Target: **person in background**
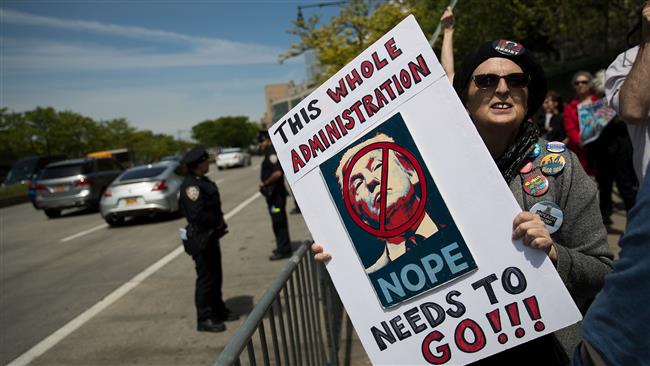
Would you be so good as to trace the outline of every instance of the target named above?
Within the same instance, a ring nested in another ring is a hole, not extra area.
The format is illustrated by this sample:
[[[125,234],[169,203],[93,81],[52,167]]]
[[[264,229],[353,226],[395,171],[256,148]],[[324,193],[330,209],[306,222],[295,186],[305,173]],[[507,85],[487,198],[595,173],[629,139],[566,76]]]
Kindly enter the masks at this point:
[[[615,181],[627,213],[631,209],[635,202],[638,185],[633,166],[633,148],[625,125],[618,117],[614,117],[601,132],[599,137],[585,146],[590,161],[596,171],[596,180],[598,185],[600,210],[605,226],[613,223],[611,217],[613,210],[612,194]],[[599,70],[594,79],[594,92],[599,98],[604,96],[605,70]]]
[[[635,28],[630,33],[631,37],[640,27],[641,31],[641,41],[639,45],[632,48],[619,55],[606,71],[605,93],[609,104],[616,111],[620,118],[626,123],[633,147],[633,164],[639,183],[643,182],[650,160],[650,1],[645,1],[641,9],[641,19]]]
[[[222,298],[222,287],[223,279],[221,255],[219,238],[227,233],[227,227],[221,209],[221,203],[219,191],[217,185],[206,176],[209,170],[208,154],[205,148],[199,145],[187,152],[180,162],[188,167],[188,173],[180,187],[179,204],[180,211],[187,220],[190,238],[184,238],[185,249],[195,262],[195,268],[197,276],[195,288],[195,303],[197,314],[197,331],[221,332],[226,329],[224,321],[238,320],[238,316],[227,308]]]
[[[542,110],[534,117],[534,120],[538,126],[542,131],[544,138],[549,141],[557,141],[565,143],[569,143],[564,129],[563,114],[562,115],[563,107],[561,98],[558,93],[552,90],[549,90],[545,97]]]
[[[261,165],[261,173],[259,187],[260,191],[266,199],[268,209],[271,216],[273,229],[276,241],[276,247],[269,259],[273,261],[291,257],[292,251],[290,241],[286,208],[287,189],[284,184],[284,174],[272,143],[267,131],[261,131],[258,136],[260,146],[260,150],[264,152],[264,159]]]
[[[547,82],[542,68],[520,43],[504,40],[484,43],[477,51],[466,58],[461,68],[455,73],[453,85],[483,141],[522,210],[513,220],[513,240],[523,239],[523,244],[546,253],[578,306],[584,312],[603,284],[605,275],[611,271],[612,256],[598,208],[596,187],[592,180],[588,178],[575,155],[560,144],[549,146],[539,135],[536,125],[527,121],[542,104],[547,91]],[[478,362],[492,365],[519,364],[524,360],[534,360],[535,364],[562,365],[567,362],[566,350],[574,350],[579,341],[577,326],[547,335]],[[549,201],[563,212],[563,224],[551,233],[537,213],[537,208]],[[540,167],[545,157],[553,154],[551,150],[557,151],[565,163],[556,174],[543,175],[532,172]],[[322,261],[331,259],[319,243],[312,246],[316,259]],[[561,337],[563,348],[558,343],[556,336]],[[530,190],[532,184],[541,189]]]
[[[567,147],[577,155],[582,166],[589,176],[595,176],[596,172],[589,160],[587,152],[582,145],[580,134],[580,128],[578,112],[578,106],[587,105],[598,99],[594,92],[593,85],[593,75],[586,71],[577,71],[572,78],[572,84],[576,93],[576,98],[566,105],[563,115],[565,132],[568,138]]]

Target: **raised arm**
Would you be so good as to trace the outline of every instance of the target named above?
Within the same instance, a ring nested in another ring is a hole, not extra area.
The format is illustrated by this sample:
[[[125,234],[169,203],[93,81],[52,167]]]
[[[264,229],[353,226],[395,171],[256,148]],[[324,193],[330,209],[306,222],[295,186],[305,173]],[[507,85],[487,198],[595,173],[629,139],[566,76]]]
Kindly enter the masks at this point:
[[[453,45],[454,21],[454,16],[451,7],[447,7],[440,20],[443,28],[443,37],[441,53],[441,64],[450,81],[453,82],[454,72],[455,74],[454,64]]]
[[[621,119],[630,124],[641,124],[648,120],[648,116],[650,109],[650,1],[646,1],[643,7],[642,14],[642,40],[635,60],[630,71],[622,85],[620,90],[619,105],[619,110]]]

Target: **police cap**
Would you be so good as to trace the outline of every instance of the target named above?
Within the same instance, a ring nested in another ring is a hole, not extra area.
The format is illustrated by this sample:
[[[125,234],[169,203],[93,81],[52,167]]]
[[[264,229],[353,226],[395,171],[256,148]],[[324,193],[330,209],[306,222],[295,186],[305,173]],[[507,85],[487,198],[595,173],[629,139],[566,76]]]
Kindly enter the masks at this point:
[[[267,139],[271,139],[270,138],[268,131],[264,130],[265,131],[259,131],[257,135],[257,138],[258,142],[262,142]]]
[[[187,152],[183,157],[181,161],[182,164],[192,165],[197,164],[208,159],[208,154],[204,146],[200,145],[197,145]]]

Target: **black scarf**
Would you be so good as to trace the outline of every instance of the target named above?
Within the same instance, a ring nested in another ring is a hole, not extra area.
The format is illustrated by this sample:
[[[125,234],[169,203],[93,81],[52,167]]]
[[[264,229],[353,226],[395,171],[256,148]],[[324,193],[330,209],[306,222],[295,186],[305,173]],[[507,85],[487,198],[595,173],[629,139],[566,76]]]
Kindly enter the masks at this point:
[[[522,122],[514,143],[499,157],[495,161],[506,183],[510,184],[511,181],[518,173],[519,168],[522,162],[528,155],[532,146],[537,142],[540,133],[536,124],[529,120]]]

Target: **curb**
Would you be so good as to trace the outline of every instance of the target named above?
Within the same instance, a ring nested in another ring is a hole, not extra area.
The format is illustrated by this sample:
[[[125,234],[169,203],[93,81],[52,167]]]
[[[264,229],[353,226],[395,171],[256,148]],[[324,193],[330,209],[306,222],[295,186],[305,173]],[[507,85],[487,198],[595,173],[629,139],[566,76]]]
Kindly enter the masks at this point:
[[[28,202],[30,201],[28,196],[24,195],[25,196],[21,195],[22,196],[9,197],[0,199],[0,208],[8,207],[11,206],[23,203]]]

